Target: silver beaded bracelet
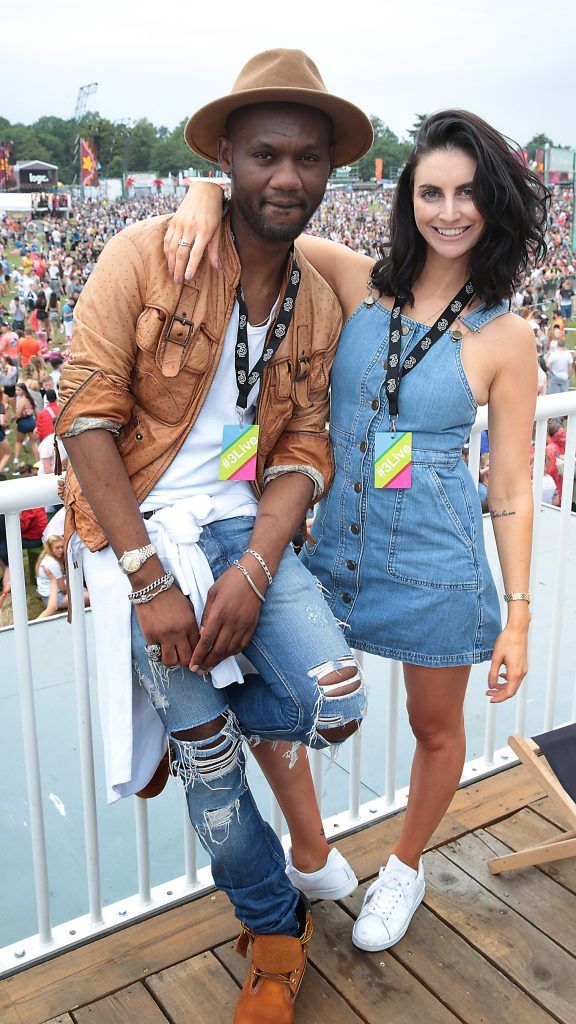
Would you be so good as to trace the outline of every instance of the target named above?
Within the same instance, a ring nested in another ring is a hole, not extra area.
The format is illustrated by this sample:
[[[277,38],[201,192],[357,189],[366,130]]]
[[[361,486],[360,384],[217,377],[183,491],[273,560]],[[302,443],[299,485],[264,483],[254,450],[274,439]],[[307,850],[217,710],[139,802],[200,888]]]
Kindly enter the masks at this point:
[[[232,563],[236,567],[241,571],[244,576],[254,592],[258,597],[263,604],[265,600],[264,595],[260,591],[252,579],[247,569],[237,560]]]
[[[272,575],[265,561],[261,555],[255,550],[249,547],[248,547],[244,553],[250,553],[259,563],[266,575],[269,585],[271,585],[273,581]]]
[[[144,604],[149,602],[159,594],[168,590],[175,583],[175,579],[172,573],[168,572],[139,590],[134,591],[128,595],[129,601],[134,605]]]

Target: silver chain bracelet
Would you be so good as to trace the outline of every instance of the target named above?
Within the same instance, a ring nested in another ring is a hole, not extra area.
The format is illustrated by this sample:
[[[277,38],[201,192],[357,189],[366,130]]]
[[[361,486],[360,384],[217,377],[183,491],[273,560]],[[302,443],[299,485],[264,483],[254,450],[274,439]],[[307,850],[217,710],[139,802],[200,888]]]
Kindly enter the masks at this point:
[[[168,572],[163,575],[146,586],[129,594],[128,598],[132,605],[136,605],[148,603],[159,594],[168,590],[175,583],[175,579],[172,573]]]
[[[245,550],[245,554],[250,553],[258,562],[264,571],[268,581],[269,585],[271,585],[273,581],[272,575],[265,561],[261,555],[255,550],[249,547]]]
[[[254,592],[258,597],[263,604],[265,600],[264,595],[260,591],[252,579],[247,569],[236,559],[232,564],[240,570],[246,579],[250,586]]]

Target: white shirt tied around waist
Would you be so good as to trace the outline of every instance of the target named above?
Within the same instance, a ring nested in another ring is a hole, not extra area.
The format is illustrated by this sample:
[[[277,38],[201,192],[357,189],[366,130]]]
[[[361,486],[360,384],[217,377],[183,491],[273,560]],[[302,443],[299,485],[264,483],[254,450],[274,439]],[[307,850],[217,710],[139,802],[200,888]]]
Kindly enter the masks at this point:
[[[151,778],[166,748],[166,737],[162,721],[151,705],[144,687],[133,684],[131,646],[131,605],[128,599],[131,588],[128,577],[119,568],[115,552],[109,547],[99,552],[90,552],[75,533],[70,542],[72,557],[81,561],[91,601],[96,654],[100,716],[103,738],[108,802],[138,792]],[[215,581],[210,566],[198,543],[204,525],[215,520],[212,499],[206,494],[180,500],[157,511],[146,523],[150,538],[165,569],[173,574],[179,587],[192,603],[197,621],[200,622],[208,591]],[[224,660],[211,673],[212,683],[218,689],[243,680],[244,674],[255,670],[241,654]]]

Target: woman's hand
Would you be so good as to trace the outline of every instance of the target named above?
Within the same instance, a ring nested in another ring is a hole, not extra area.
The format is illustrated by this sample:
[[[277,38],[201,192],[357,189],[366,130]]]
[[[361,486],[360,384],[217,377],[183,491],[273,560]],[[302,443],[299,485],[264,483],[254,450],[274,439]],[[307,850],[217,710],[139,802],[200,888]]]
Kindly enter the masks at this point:
[[[490,697],[490,703],[500,703],[514,696],[518,690],[528,670],[527,648],[528,644],[528,629],[523,625],[508,624],[498,636],[496,641],[488,678],[488,689],[485,694]],[[500,679],[506,680],[500,683]]]
[[[189,282],[194,276],[207,246],[209,262],[215,270],[219,269],[218,249],[220,224],[222,215],[223,192],[220,185],[204,182],[197,182],[190,186],[187,194],[171,220],[164,239],[164,251],[168,264],[169,273],[178,285],[184,279]],[[178,244],[184,241],[192,245]]]

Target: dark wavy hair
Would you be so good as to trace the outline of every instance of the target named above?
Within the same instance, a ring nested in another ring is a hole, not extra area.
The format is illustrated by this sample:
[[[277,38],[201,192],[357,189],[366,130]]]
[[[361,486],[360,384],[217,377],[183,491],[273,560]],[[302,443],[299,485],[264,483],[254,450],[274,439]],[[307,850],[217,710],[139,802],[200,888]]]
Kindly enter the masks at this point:
[[[470,253],[470,272],[476,295],[489,307],[510,296],[529,266],[544,259],[547,249],[545,236],[550,195],[549,191],[525,163],[521,150],[479,117],[463,110],[446,110],[428,117],[421,126],[415,145],[399,178],[390,221],[390,241],[380,246],[380,257],[372,270],[372,284],[383,295],[401,295],[414,304],[412,288],[424,266],[427,245],[416,225],[413,208],[413,186],[416,167],[424,155],[438,149],[458,149],[472,156],[477,165],[473,181],[473,202],[486,223],[481,237]]]

